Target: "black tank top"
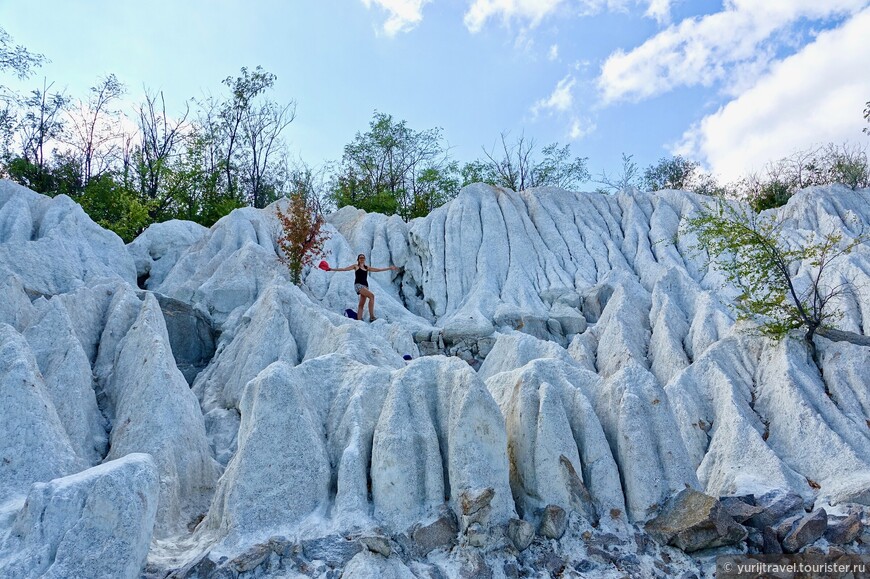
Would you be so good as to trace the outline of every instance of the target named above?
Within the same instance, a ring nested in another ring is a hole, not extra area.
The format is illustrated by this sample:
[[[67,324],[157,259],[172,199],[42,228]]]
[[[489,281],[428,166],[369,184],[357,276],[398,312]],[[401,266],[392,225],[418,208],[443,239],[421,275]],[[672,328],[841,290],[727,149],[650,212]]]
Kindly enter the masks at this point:
[[[355,284],[359,284],[368,287],[367,282],[367,269],[360,269],[355,270]]]

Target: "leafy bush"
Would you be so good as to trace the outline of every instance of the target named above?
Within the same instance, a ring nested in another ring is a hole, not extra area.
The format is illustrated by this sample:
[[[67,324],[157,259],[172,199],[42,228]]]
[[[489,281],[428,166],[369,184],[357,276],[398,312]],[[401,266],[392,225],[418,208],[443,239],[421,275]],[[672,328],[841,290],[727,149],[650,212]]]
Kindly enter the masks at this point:
[[[91,180],[78,200],[85,211],[99,225],[116,233],[127,243],[131,242],[150,222],[147,206],[141,203],[133,192],[129,191],[119,184],[109,175],[104,175]]]
[[[846,240],[841,232],[812,233],[800,246],[789,242],[782,233],[782,222],[770,215],[760,216],[742,206],[721,202],[705,208],[699,216],[689,220],[685,230],[697,236],[697,248],[704,250],[722,271],[729,282],[740,291],[735,301],[739,319],[752,319],[759,323],[762,333],[778,339],[793,329],[803,328],[809,348],[815,354],[813,338],[817,332],[824,332],[842,313],[832,307],[832,301],[853,288],[847,284],[830,285],[826,276],[831,263],[869,239],[866,233]],[[796,278],[801,263],[813,269],[805,288]]]
[[[294,284],[299,285],[301,281],[301,271],[304,266],[312,264],[314,260],[322,254],[324,244],[330,237],[329,233],[323,229],[324,220],[317,208],[315,203],[299,193],[290,194],[286,212],[276,205],[276,214],[281,225],[282,232],[278,240],[279,248],[284,262],[290,271],[291,277]]]

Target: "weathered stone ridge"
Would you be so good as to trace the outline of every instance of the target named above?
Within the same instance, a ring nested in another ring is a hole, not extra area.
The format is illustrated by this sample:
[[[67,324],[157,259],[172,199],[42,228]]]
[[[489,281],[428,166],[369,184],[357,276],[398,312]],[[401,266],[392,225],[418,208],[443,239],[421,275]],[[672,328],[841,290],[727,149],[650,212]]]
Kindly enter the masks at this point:
[[[356,305],[352,274],[306,269],[300,288],[292,285],[277,253],[278,224],[271,209],[238,209],[208,229],[180,220],[154,225],[126,247],[64,196],[49,199],[2,180],[0,187],[0,474],[0,571],[15,576],[221,577],[367,577],[674,576],[707,573],[711,554],[777,552],[864,553],[870,549],[870,347],[817,337],[817,366],[798,336],[773,343],[735,320],[729,305],[734,292],[679,229],[708,199],[678,191],[609,196],[542,188],[519,193],[477,184],[428,216],[410,221],[344,208],[328,217],[327,261],[335,267],[350,264],[361,251],[375,266],[398,265],[399,271],[370,274],[378,321],[353,321],[340,313]],[[822,226],[851,237],[870,221],[870,193],[820,188],[799,193],[780,212],[790,241],[798,244]],[[870,318],[870,294],[859,289],[838,301],[842,329],[863,334]],[[831,268],[835,278],[870,288],[870,248],[863,244]]]

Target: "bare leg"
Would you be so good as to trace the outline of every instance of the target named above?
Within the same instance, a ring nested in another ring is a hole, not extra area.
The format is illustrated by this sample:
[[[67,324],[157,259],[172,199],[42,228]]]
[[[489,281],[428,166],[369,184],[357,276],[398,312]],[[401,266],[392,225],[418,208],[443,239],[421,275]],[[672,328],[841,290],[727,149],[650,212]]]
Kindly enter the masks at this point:
[[[360,295],[368,299],[368,303],[370,320],[375,319],[374,312],[374,294],[370,290],[366,289],[361,289]]]
[[[359,295],[359,301],[357,311],[357,319],[362,321],[363,317],[363,309],[365,304],[366,298],[362,291]]]

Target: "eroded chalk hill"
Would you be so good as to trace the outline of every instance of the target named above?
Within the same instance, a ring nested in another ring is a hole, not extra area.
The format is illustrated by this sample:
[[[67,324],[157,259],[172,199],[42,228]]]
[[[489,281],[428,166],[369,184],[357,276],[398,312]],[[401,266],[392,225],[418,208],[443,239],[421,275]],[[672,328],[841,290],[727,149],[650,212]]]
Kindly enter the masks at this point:
[[[709,199],[678,191],[612,196],[539,189],[517,193],[482,185],[468,186],[450,203],[411,223],[346,207],[329,217],[328,262],[345,267],[362,251],[375,266],[398,265],[400,271],[369,274],[379,319],[373,323],[350,320],[339,313],[356,305],[352,274],[306,270],[301,287],[292,286],[276,252],[277,222],[271,209],[238,209],[208,229],[180,220],[154,225],[127,247],[63,195],[50,199],[3,180],[0,193],[0,568],[15,576],[110,575],[114,576],[363,577],[669,576],[711,573],[711,554],[810,549],[867,552],[870,492],[870,347],[817,338],[818,366],[798,338],[770,342],[735,320],[728,304],[733,292],[679,229]],[[838,231],[848,238],[870,226],[870,193],[819,187],[801,192],[780,210],[790,242],[799,244],[815,231]],[[834,265],[832,283],[848,281],[856,290],[838,301],[842,329],[866,336],[870,310],[870,248],[864,244]]]

